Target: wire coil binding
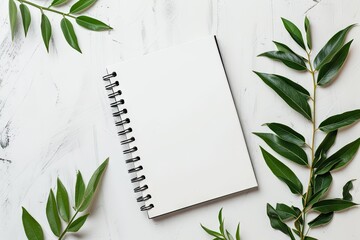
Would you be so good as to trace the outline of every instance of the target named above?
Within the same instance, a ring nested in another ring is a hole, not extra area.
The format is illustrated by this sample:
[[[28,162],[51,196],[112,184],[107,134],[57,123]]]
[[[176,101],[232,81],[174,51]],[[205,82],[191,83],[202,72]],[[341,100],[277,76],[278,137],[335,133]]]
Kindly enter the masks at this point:
[[[108,94],[108,98],[113,100],[110,105],[111,107],[117,109],[113,114],[113,118],[120,118],[115,120],[115,125],[119,127],[124,127],[118,133],[119,136],[124,136],[132,132],[132,127],[125,127],[125,125],[130,123],[130,118],[122,118],[122,116],[128,113],[128,109],[120,107],[125,104],[125,99],[116,99],[116,97],[122,95],[122,90],[114,90],[114,88],[120,86],[119,81],[112,82],[111,79],[117,76],[116,72],[113,73],[103,76],[103,80],[108,84],[104,87],[108,91],[112,91]],[[135,173],[139,175],[131,179],[131,183],[140,183],[146,179],[146,177],[140,174],[143,169],[143,166],[139,165],[128,170],[128,173]],[[134,193],[139,193],[144,191],[148,189],[148,185],[144,184],[134,188]],[[125,161],[128,165],[139,161],[142,159],[138,156],[132,156]],[[124,155],[133,154],[139,149],[135,146],[130,148],[123,151]],[[150,194],[146,194],[148,195],[138,197],[136,202],[144,202],[149,200],[152,198]],[[121,145],[126,145],[134,142],[136,137],[130,137],[121,141]],[[148,205],[144,205],[140,207],[140,211],[146,211],[150,210],[155,207],[152,203]]]

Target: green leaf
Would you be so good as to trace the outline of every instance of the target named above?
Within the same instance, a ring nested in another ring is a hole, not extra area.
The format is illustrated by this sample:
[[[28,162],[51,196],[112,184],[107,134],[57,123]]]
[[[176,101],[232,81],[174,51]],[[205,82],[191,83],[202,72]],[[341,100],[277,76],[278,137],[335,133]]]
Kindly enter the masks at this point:
[[[222,234],[215,231],[211,230],[207,228],[201,224],[200,224],[204,231],[210,235],[218,238],[222,239]]]
[[[49,53],[49,43],[51,38],[52,32],[51,24],[48,18],[45,14],[42,14],[41,23],[41,27],[42,37],[47,50]]]
[[[307,156],[304,150],[298,146],[292,143],[287,142],[281,139],[277,136],[273,134],[269,133],[253,133],[257,136],[264,140],[271,148],[282,156],[296,163],[304,166],[308,166],[308,161]]]
[[[312,48],[312,44],[311,33],[310,22],[307,16],[306,15],[304,25],[306,33],[307,45],[310,51]]]
[[[305,50],[306,50],[302,35],[301,31],[299,29],[295,24],[288,20],[284,18],[282,18],[282,21],[284,26],[289,33],[290,35],[296,43],[300,46]]]
[[[12,40],[14,39],[16,30],[17,22],[17,7],[14,1],[15,0],[9,0],[9,17],[11,32],[12,36]]]
[[[95,193],[98,187],[100,181],[105,171],[109,161],[109,159],[106,159],[96,170],[93,174],[86,188],[84,195],[84,199],[79,208],[79,211],[82,212],[87,209],[87,208],[90,204]]]
[[[301,86],[284,77],[278,75],[254,72],[256,74],[270,87],[291,107],[296,111],[303,115],[306,118],[310,120],[312,119],[311,114],[311,110],[307,100],[309,98],[299,91]]]
[[[333,218],[334,214],[333,212],[328,212],[330,213],[321,214],[318,216],[313,220],[308,223],[308,224],[310,228],[314,228],[316,227],[325,225],[329,223]]]
[[[308,236],[307,237],[306,235],[304,240],[318,240],[318,239]]]
[[[303,59],[297,55],[289,52],[275,51],[270,51],[261,54],[257,56],[260,57],[267,57],[271,59],[277,60],[282,62],[287,66],[290,68],[300,71],[305,71],[307,68],[305,63]]]
[[[57,182],[57,189],[56,198],[58,210],[60,216],[65,222],[69,222],[70,218],[70,208],[69,199],[67,191],[65,187],[62,183],[60,179],[58,177]]]
[[[68,0],[53,0],[53,1],[50,6],[50,7],[55,6],[59,6],[64,4],[68,2]]]
[[[348,33],[355,25],[356,24],[353,24],[340,31],[337,33],[328,41],[315,58],[314,62],[314,66],[316,70],[320,70],[326,63],[330,62],[333,57],[340,49],[343,45],[345,41],[345,39]]]
[[[77,37],[74,30],[72,23],[67,19],[64,17],[61,21],[61,28],[64,36],[69,45],[76,50],[81,53],[81,50],[78,43]]]
[[[332,131],[327,134],[324,139],[316,150],[315,154],[315,158],[314,165],[316,166],[320,159],[322,154],[326,155],[330,148],[332,147],[335,142],[337,134],[338,131],[336,130],[334,131]]]
[[[229,240],[234,240],[233,236],[227,231],[229,230],[226,230],[226,235],[228,239]]]
[[[241,240],[240,237],[240,224],[238,224],[236,232],[236,240]]]
[[[24,230],[28,240],[44,240],[44,237],[42,229],[40,225],[28,212],[23,206],[22,208],[22,219]]]
[[[262,152],[262,154],[266,163],[275,176],[279,178],[282,181],[287,184],[292,193],[301,195],[303,191],[303,187],[302,184],[298,178],[291,169],[277,159],[265,150],[264,149],[260,147]]]
[[[87,29],[95,31],[112,30],[112,28],[108,25],[96,19],[86,16],[80,16],[76,18],[76,20],[77,24]]]
[[[317,80],[318,85],[323,86],[324,86],[332,82],[336,77],[344,64],[349,52],[351,44],[353,40],[343,46],[336,54],[331,61],[326,64],[320,69],[319,74]]]
[[[302,59],[306,62],[307,62],[307,59],[294,52],[291,48],[284,44],[276,41],[273,41],[273,42],[276,46],[279,51],[287,53],[291,53],[297,56]]]
[[[67,231],[70,232],[75,232],[79,231],[82,226],[83,226],[86,221],[88,216],[90,215],[88,214],[85,215],[80,217],[75,220],[75,221],[71,223]]]
[[[357,205],[357,204],[350,201],[348,201],[340,199],[325,199],[327,200],[323,200],[313,205],[312,210],[322,213],[327,213],[341,211],[352,207]]]
[[[324,174],[330,171],[341,168],[342,167],[349,163],[353,158],[357,152],[360,144],[360,138],[358,138],[358,139],[348,144],[339,150],[327,159],[316,169],[315,173],[319,175]]]
[[[75,209],[78,209],[80,206],[84,198],[85,186],[85,184],[82,175],[80,171],[78,171],[76,180],[75,193]]]
[[[55,236],[59,237],[61,233],[61,224],[60,219],[58,214],[56,202],[54,194],[52,190],[50,190],[50,191],[46,207],[46,213],[47,219],[49,223],[51,229]]]
[[[221,208],[218,215],[219,227],[220,232],[224,235],[225,233],[224,225],[224,221],[222,215],[222,211],[223,209]]]
[[[276,206],[276,210],[278,214],[278,215],[282,221],[286,221],[292,219],[297,219],[298,217],[298,215],[296,211],[292,208],[286,205],[287,204],[278,203]]]
[[[267,126],[283,140],[297,145],[300,146],[300,147],[305,145],[305,138],[300,134],[289,127],[283,124],[277,123],[266,123],[268,124],[264,124]]]
[[[76,2],[76,3],[72,5],[70,9],[70,13],[73,14],[82,12],[92,6],[97,0],[80,0]]]
[[[354,181],[356,180],[351,180],[349,181],[344,185],[343,190],[343,194],[342,192],[343,198],[343,200],[352,201],[352,195],[350,194],[350,190],[354,189],[353,188],[353,181]]]
[[[340,114],[332,116],[323,121],[319,126],[319,130],[326,132],[330,132],[338,129],[352,124],[356,122],[360,119],[360,108],[356,110],[350,111]]]
[[[306,205],[307,207],[310,206],[311,206],[319,201],[325,195],[329,188],[332,182],[332,177],[330,173],[325,173],[327,174],[315,176],[315,179],[313,188],[313,192]]]
[[[283,222],[281,220],[276,210],[269,204],[267,204],[267,214],[269,218],[270,222],[271,225],[274,229],[279,230],[290,237],[293,240],[295,240],[295,238],[292,233],[290,228]]]
[[[31,15],[29,9],[26,5],[21,3],[20,6],[19,6],[22,18],[22,20],[25,36],[27,36],[28,30],[31,23]]]

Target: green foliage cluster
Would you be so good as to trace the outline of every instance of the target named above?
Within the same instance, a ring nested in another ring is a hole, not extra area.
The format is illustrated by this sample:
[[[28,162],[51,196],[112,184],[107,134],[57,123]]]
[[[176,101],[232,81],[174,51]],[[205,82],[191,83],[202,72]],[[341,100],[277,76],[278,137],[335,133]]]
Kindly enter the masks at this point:
[[[46,205],[46,214],[49,226],[54,235],[60,240],[63,239],[66,233],[73,233],[79,231],[86,221],[89,215],[88,213],[76,218],[78,214],[83,212],[88,209],[97,190],[101,179],[106,169],[109,160],[107,158],[97,169],[93,174],[87,186],[85,184],[80,170],[77,174],[75,189],[75,202],[73,208],[75,212],[72,216],[70,209],[70,205],[68,193],[65,187],[59,178],[57,180],[57,189],[56,196],[51,188]],[[22,220],[25,232],[28,240],[44,240],[44,234],[41,226],[30,214],[23,206]],[[62,221],[66,223],[66,227],[62,229]]]
[[[329,151],[333,145],[341,128],[348,127],[360,120],[360,109],[345,112],[327,118],[318,125],[316,118],[316,94],[318,87],[325,89],[336,79],[347,58],[353,40],[345,43],[347,35],[354,25],[349,26],[336,33],[324,46],[312,61],[312,43],[310,21],[306,16],[304,25],[306,38],[304,42],[303,34],[295,24],[286,19],[282,19],[283,25],[292,38],[300,47],[304,51],[305,57],[297,53],[285,44],[274,41],[277,50],[263,53],[259,55],[281,62],[293,70],[309,73],[313,83],[312,94],[302,86],[281,75],[256,72],[260,79],[272,89],[292,108],[312,124],[311,136],[311,143],[306,143],[305,138],[297,131],[281,123],[270,123],[264,124],[274,133],[253,133],[259,137],[274,151],[281,156],[309,170],[309,181],[306,188],[292,169],[266,150],[260,147],[265,162],[274,175],[288,186],[289,190],[300,197],[302,203],[301,207],[291,206],[281,203],[277,203],[276,208],[269,204],[267,206],[267,213],[272,227],[287,235],[290,239],[311,240],[317,239],[309,235],[309,230],[329,223],[333,219],[334,213],[356,206],[349,191],[353,188],[352,179],[343,187],[343,196],[339,198],[328,198],[327,193],[332,183],[332,172],[339,170],[348,165],[358,151],[360,144],[360,138],[356,139],[328,156]],[[315,139],[318,132],[323,132],[325,136],[320,144],[316,148]],[[318,215],[313,219],[308,221],[307,217],[312,212]],[[292,221],[293,227],[288,226]],[[310,157],[306,151],[310,151]]]
[[[49,53],[49,47],[52,34],[52,28],[51,23],[45,12],[50,12],[62,15],[63,17],[60,24],[61,29],[66,40],[69,45],[76,50],[81,53],[81,51],[75,31],[73,25],[69,19],[74,19],[77,24],[82,27],[89,30],[96,31],[111,30],[112,28],[106,24],[94,18],[84,15],[78,16],[78,14],[82,13],[95,4],[97,0],[79,0],[72,5],[68,13],[62,12],[55,9],[58,7],[67,4],[70,0],[53,0],[49,7],[41,6],[30,1],[26,0],[9,0],[9,16],[12,39],[14,39],[17,28],[17,23],[18,7],[16,3],[17,1],[19,4],[19,8],[21,15],[24,32],[26,38],[31,22],[31,13],[28,7],[29,6],[39,9],[41,14],[41,32],[44,44]]]

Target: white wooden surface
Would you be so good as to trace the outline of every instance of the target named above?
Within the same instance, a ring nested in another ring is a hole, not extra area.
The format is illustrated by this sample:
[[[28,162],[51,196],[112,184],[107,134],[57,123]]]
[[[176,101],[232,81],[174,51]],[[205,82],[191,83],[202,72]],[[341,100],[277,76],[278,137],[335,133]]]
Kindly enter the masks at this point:
[[[211,227],[216,227],[216,213],[223,206],[228,227],[234,229],[239,220],[242,225],[242,236],[243,240],[262,239],[288,239],[271,228],[265,212],[265,204],[280,202],[300,205],[299,201],[269,171],[260,155],[258,145],[263,143],[252,135],[252,131],[264,130],[260,125],[265,122],[278,121],[290,124],[300,131],[306,133],[306,138],[310,140],[309,124],[289,107],[252,73],[253,69],[262,71],[282,73],[305,85],[310,87],[309,76],[296,73],[277,63],[255,57],[258,53],[273,49],[271,40],[276,39],[287,43],[291,41],[281,24],[280,17],[287,17],[301,26],[306,13],[311,20],[314,37],[314,52],[318,51],[329,37],[338,30],[354,22],[360,22],[360,2],[356,0],[339,1],[335,0],[268,0],[241,1],[237,0],[101,0],[88,13],[109,23],[116,29],[108,33],[95,33],[76,28],[83,53],[79,54],[68,47],[59,28],[59,17],[48,13],[53,24],[53,35],[50,53],[46,53],[42,41],[39,26],[39,12],[32,8],[33,22],[26,41],[21,30],[17,33],[15,42],[11,42],[7,14],[7,1],[0,1],[0,158],[0,226],[0,239],[25,239],[21,222],[21,206],[25,206],[42,224],[46,226],[45,205],[49,188],[55,186],[57,176],[61,178],[66,186],[74,186],[76,170],[81,169],[87,181],[93,171],[107,156],[111,161],[97,199],[91,210],[91,215],[81,234],[69,235],[66,239],[127,239],[210,239],[199,227],[200,222]],[[187,210],[155,221],[148,220],[144,213],[139,212],[125,166],[101,80],[106,65],[199,37],[214,33],[218,35],[220,46],[260,186],[258,190]],[[348,63],[338,80],[326,90],[319,90],[319,119],[360,106],[358,98],[360,53],[359,29],[351,31],[350,37],[356,38]],[[360,216],[360,209],[338,213],[330,226],[311,232],[320,239],[338,239],[357,240],[360,236],[360,230],[357,226]],[[334,174],[334,182],[330,196],[340,196],[343,185],[347,180],[360,177],[360,160],[358,155],[350,166],[343,171]],[[340,131],[336,145],[338,147],[360,136],[360,124],[349,130]],[[355,181],[354,199],[360,203],[359,183]],[[308,172],[288,164],[297,169],[302,180],[306,182]],[[45,227],[46,239],[54,239],[49,229]],[[295,44],[290,45],[299,50]]]

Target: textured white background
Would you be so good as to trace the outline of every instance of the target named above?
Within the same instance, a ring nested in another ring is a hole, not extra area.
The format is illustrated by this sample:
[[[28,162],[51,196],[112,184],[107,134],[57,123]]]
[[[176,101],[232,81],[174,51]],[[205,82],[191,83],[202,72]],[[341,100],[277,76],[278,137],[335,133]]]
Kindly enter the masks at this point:
[[[242,223],[242,236],[243,240],[286,239],[282,234],[271,229],[265,213],[265,204],[280,202],[299,205],[298,199],[290,194],[286,187],[271,174],[260,155],[258,145],[263,143],[252,135],[252,131],[264,130],[260,125],[265,122],[278,121],[289,124],[303,133],[310,140],[310,124],[288,107],[252,73],[253,69],[263,71],[281,73],[310,88],[310,80],[308,74],[299,74],[267,59],[259,59],[254,56],[264,51],[274,49],[271,40],[292,42],[279,20],[281,16],[288,18],[302,26],[305,13],[311,18],[315,53],[319,50],[328,38],[336,31],[354,22],[360,22],[360,2],[356,0],[339,1],[333,0],[264,0],[244,1],[235,0],[100,0],[88,13],[109,23],[116,29],[108,33],[93,33],[76,27],[83,54],[79,54],[67,46],[59,27],[59,16],[48,14],[53,24],[53,36],[49,55],[45,50],[40,33],[39,10],[31,9],[33,21],[26,41],[23,36],[22,27],[16,35],[16,40],[11,43],[6,0],[0,2],[0,157],[4,160],[0,160],[0,240],[25,239],[21,222],[21,205],[26,207],[46,227],[45,206],[49,188],[54,186],[59,175],[66,186],[74,186],[76,170],[81,169],[86,180],[102,160],[109,156],[111,161],[97,199],[91,210],[91,216],[80,234],[70,236],[66,239],[111,239],[115,240],[152,239],[209,239],[198,226],[200,222],[211,227],[217,227],[216,214],[220,207],[224,207],[224,212],[229,228],[234,230],[238,221]],[[220,46],[258,180],[260,186],[258,190],[187,210],[156,220],[148,220],[144,213],[139,212],[123,159],[101,79],[106,65],[210,34],[218,34]],[[356,39],[346,66],[338,80],[325,90],[319,89],[319,120],[327,116],[360,107],[359,97],[360,77],[360,41]],[[360,218],[360,209],[338,213],[329,227],[313,231],[313,235],[321,239],[339,239],[356,240],[360,238],[360,229],[357,225]],[[334,174],[334,182],[330,195],[336,197],[340,196],[343,185],[347,180],[360,177],[360,161],[359,156],[345,170]],[[335,149],[360,136],[360,124],[352,128],[340,132]],[[289,163],[296,170],[303,181],[307,181],[307,172]],[[354,199],[360,203],[359,183],[355,181]],[[359,31],[356,27],[348,37],[358,38]],[[46,239],[54,239],[48,227],[45,228]],[[297,50],[301,50],[294,44],[290,44]],[[38,1],[46,5],[50,2]]]

